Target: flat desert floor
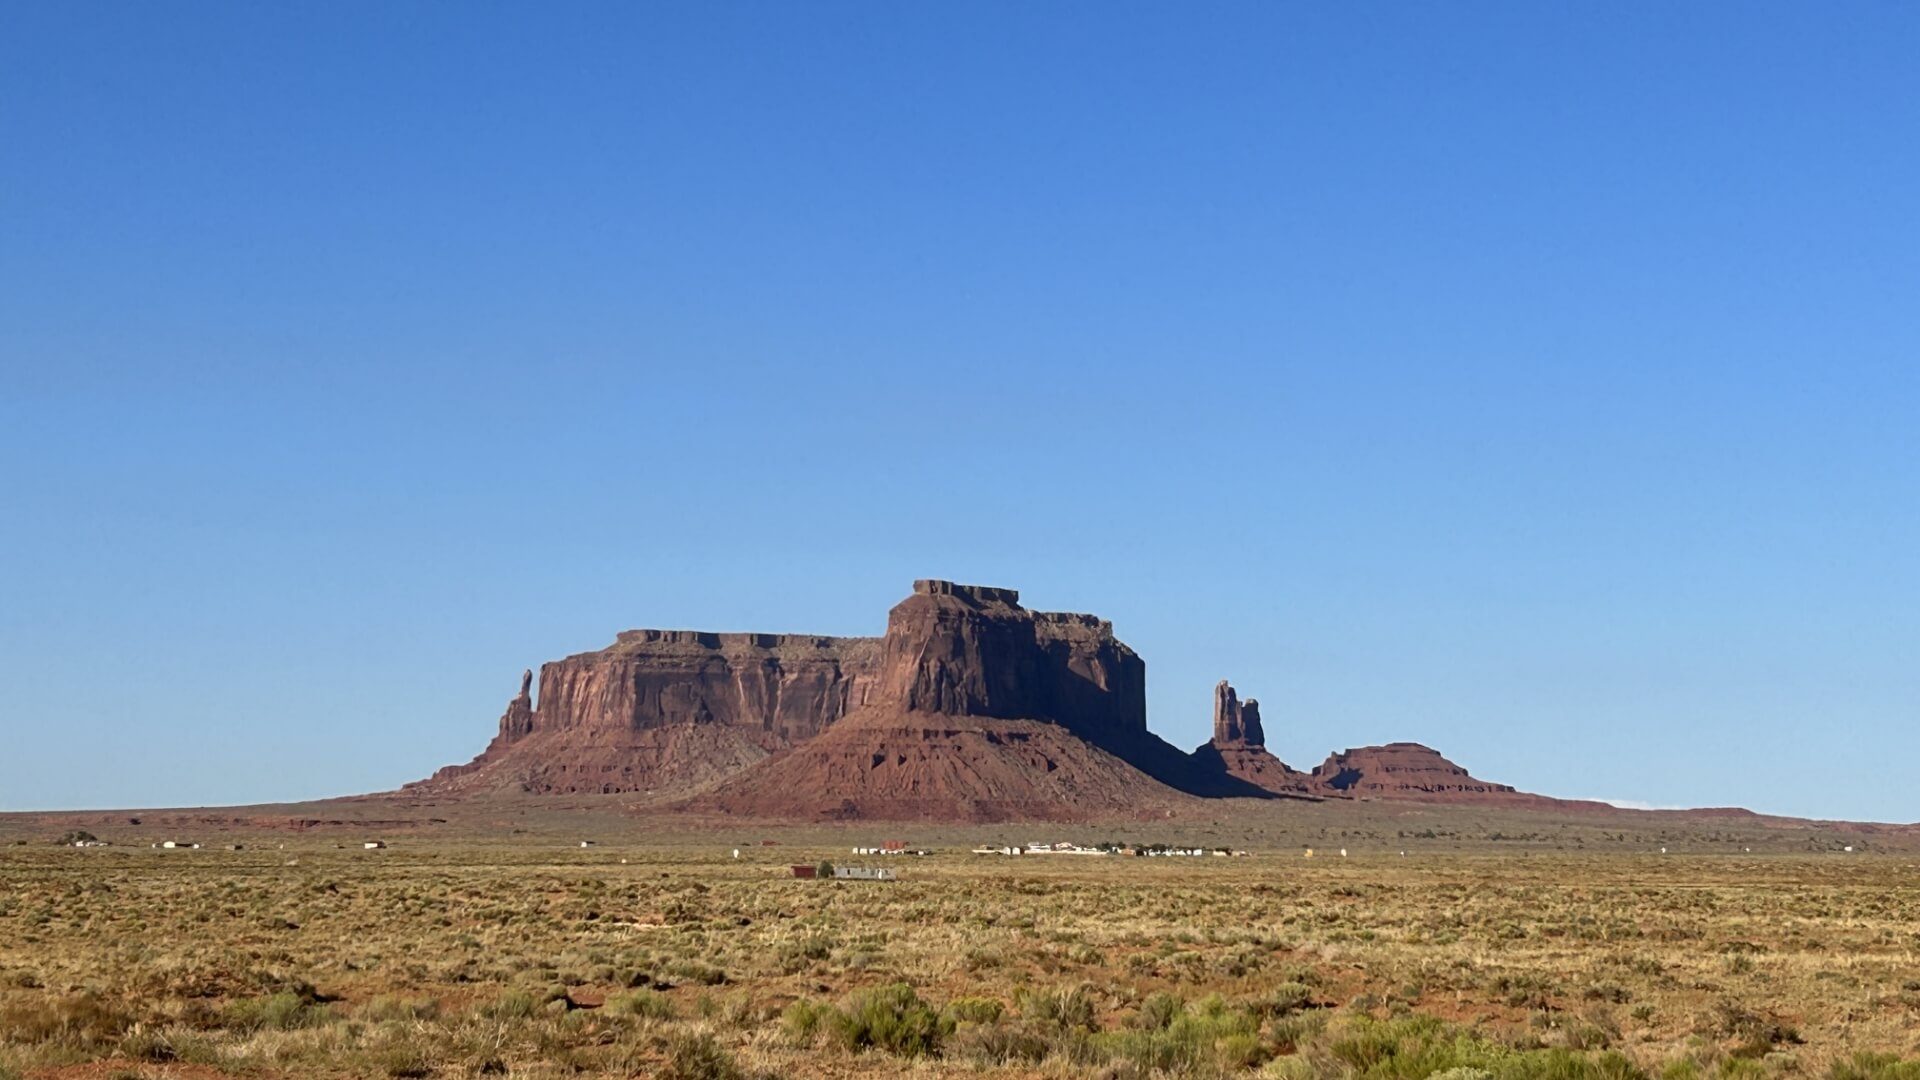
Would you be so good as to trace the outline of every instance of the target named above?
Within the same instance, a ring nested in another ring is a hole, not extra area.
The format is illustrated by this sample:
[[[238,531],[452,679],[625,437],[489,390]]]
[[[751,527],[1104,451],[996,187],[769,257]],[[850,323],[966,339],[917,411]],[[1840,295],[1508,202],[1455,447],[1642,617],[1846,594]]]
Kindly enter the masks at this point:
[[[384,850],[362,850],[370,825],[281,830],[203,825],[200,850],[154,850],[165,826],[89,827],[114,847],[56,848],[49,839],[82,818],[0,822],[0,1077],[880,1077],[903,1076],[1058,1077],[1916,1077],[1920,1075],[1920,859],[1902,850],[1842,850],[1840,836],[1675,832],[1664,855],[1655,836],[1584,824],[1515,844],[1500,821],[1466,838],[1449,821],[1386,816],[1317,833],[1353,851],[1270,842],[1245,859],[969,855],[970,840],[1123,839],[1127,827],[688,829],[623,826],[582,848],[577,827],[546,819],[496,836],[395,827]],[[895,882],[796,880],[789,867],[823,862],[892,868]],[[931,857],[859,858],[848,850],[896,835],[937,849]]]

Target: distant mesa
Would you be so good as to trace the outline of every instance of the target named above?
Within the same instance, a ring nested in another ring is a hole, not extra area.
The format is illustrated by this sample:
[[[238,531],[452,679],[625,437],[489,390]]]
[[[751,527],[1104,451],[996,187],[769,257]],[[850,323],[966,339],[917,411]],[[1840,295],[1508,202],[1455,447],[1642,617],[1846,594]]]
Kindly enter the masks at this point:
[[[1305,774],[1269,753],[1259,705],[1222,680],[1214,693],[1213,738],[1188,755],[1147,729],[1144,661],[1096,615],[1029,611],[1014,590],[929,579],[891,609],[881,638],[642,629],[622,632],[608,648],[547,663],[522,678],[490,744],[471,763],[444,768],[405,791],[453,797],[505,790],[542,794],[625,794],[697,811],[759,818],[1002,821],[1163,816],[1221,798],[1374,798],[1508,803],[1533,797],[1477,780],[1433,751],[1410,742],[1348,750]]]
[[[1433,749],[1417,743],[1397,742],[1379,746],[1364,747],[1333,754],[1312,772],[1313,781],[1327,789],[1350,795],[1446,802],[1493,802],[1502,804],[1539,798],[1521,793],[1511,786],[1480,781]]]

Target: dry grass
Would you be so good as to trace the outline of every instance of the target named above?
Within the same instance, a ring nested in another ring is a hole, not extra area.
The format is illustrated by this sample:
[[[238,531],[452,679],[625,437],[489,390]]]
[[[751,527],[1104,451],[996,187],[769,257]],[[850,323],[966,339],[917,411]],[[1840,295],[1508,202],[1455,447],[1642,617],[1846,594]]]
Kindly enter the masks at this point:
[[[615,844],[583,851],[529,838],[514,845],[422,841],[371,854],[307,840],[290,852],[0,849],[0,1076],[896,1076],[965,1072],[979,1076],[1590,1077],[1919,1077],[1920,997],[1920,872],[1904,857],[1390,854],[1333,861],[1275,854],[1244,860],[935,857],[898,863],[898,883],[793,881],[785,864],[835,857],[833,849],[750,849],[736,862],[717,848]]]

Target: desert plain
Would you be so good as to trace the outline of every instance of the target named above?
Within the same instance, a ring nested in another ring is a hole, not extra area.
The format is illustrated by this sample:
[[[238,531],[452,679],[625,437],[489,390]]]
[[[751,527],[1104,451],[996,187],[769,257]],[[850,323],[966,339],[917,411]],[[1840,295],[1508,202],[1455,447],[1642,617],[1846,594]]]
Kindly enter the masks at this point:
[[[80,1078],[359,1077],[1450,1077],[1909,1077],[1920,1075],[1920,853],[1910,830],[1585,815],[1391,803],[1245,803],[1207,817],[1117,824],[757,824],[631,813],[615,797],[432,802],[386,797],[234,810],[0,816],[0,1076]],[[972,855],[972,847],[1059,841],[1239,848],[1247,857]],[[799,880],[790,868],[828,863],[892,868],[894,881]],[[892,838],[933,852],[925,856],[854,856]],[[109,846],[57,846],[77,830]]]

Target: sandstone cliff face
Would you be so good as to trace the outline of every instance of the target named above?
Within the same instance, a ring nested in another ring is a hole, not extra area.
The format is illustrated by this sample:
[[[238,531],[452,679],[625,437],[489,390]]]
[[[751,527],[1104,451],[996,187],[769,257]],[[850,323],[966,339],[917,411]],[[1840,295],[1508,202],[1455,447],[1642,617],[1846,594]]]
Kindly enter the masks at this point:
[[[1110,623],[1087,614],[1031,612],[1020,606],[1016,590],[916,580],[913,594],[891,609],[883,648],[876,704],[917,712],[961,716],[1044,719],[1084,732],[1145,732],[1145,663],[1114,635]]]
[[[914,583],[914,594],[891,609],[883,648],[878,703],[910,712],[968,716],[1012,717],[1037,715],[1037,702],[1042,695],[1033,616],[1018,605],[1018,594],[1014,590],[956,585],[951,582],[922,580]]]
[[[636,630],[622,633],[611,648],[542,665],[536,726],[553,730],[601,729],[636,730],[684,724],[724,724],[789,740],[810,737],[863,701],[871,689],[879,655],[875,639],[769,634],[719,634],[688,631]]]
[[[820,731],[872,694],[880,654],[879,639],[763,634],[719,634],[689,631],[637,630],[621,633],[613,646],[542,665],[537,707],[531,697],[531,672],[501,719],[499,734],[480,756],[466,766],[450,766],[411,788],[436,791],[508,786],[540,793],[663,792],[707,784]]]

